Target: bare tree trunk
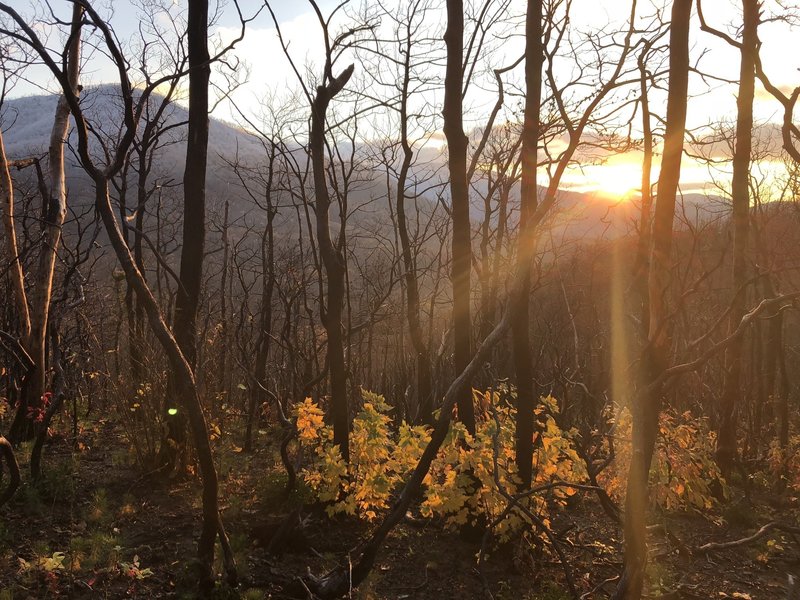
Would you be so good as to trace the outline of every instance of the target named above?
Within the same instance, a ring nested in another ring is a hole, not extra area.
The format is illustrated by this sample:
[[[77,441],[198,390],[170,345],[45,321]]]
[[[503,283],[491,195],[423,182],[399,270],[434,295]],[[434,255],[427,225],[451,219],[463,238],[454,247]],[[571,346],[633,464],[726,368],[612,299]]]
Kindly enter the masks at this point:
[[[49,406],[44,414],[42,422],[38,425],[33,445],[31,449],[29,468],[32,480],[37,481],[41,476],[41,459],[50,423],[60,409],[64,402],[66,391],[60,344],[60,337],[57,330],[58,326],[56,322],[51,322],[50,326],[51,350],[55,373],[52,383],[52,393]]]
[[[228,221],[230,214],[230,204],[226,198],[222,222],[222,272],[219,279],[220,326],[219,336],[222,343],[220,361],[219,388],[220,396],[230,405],[233,400],[230,396],[230,388],[228,384],[230,373],[231,361],[228,350],[228,345],[230,338],[228,315],[228,274],[230,266],[230,235],[228,231],[230,225]],[[221,408],[212,404],[212,416],[214,410]],[[222,419],[221,411],[218,418]]]
[[[261,241],[261,258],[263,271],[259,320],[259,328],[256,339],[254,377],[256,385],[251,386],[248,402],[248,409],[245,436],[243,447],[244,452],[251,452],[253,448],[253,426],[256,419],[256,408],[264,402],[266,396],[260,386],[266,386],[266,367],[270,348],[272,324],[272,301],[275,285],[274,242],[274,221],[277,211],[273,206],[272,197],[272,189],[274,173],[274,159],[276,150],[273,143],[271,150],[266,196],[267,222]]]
[[[145,208],[148,197],[147,182],[150,169],[147,155],[149,148],[149,140],[141,144],[138,149],[138,156],[139,168],[137,178],[137,206],[135,212],[133,238],[132,248],[135,261],[139,270],[144,274],[144,264],[142,246],[142,229],[144,225],[144,218]],[[135,297],[132,287],[128,284],[126,292],[126,304],[130,296],[128,323],[129,330],[128,334],[129,354],[132,381],[133,385],[138,386],[144,374],[144,344],[142,326],[142,310]]]
[[[517,387],[516,446],[516,462],[523,489],[531,486],[536,395],[533,382],[529,316],[530,302],[530,259],[533,255],[535,244],[535,229],[530,226],[530,220],[538,205],[537,163],[544,52],[542,36],[543,0],[528,0],[526,22],[525,67],[526,90],[522,141],[519,243],[518,261],[528,260],[528,264],[519,264],[517,268],[524,273],[522,280],[512,299],[511,331]]]
[[[196,318],[202,280],[205,230],[205,191],[209,126],[208,107],[208,91],[210,75],[210,59],[208,51],[208,0],[193,0],[188,4],[187,33],[189,68],[189,102],[188,135],[184,176],[184,215],[179,287],[175,304],[174,332],[177,354],[173,359],[177,395],[187,415],[197,453],[203,480],[203,523],[198,546],[199,561],[203,570],[200,587],[202,593],[209,593],[213,585],[213,562],[215,542],[218,534],[223,549],[228,581],[235,585],[237,577],[236,568],[219,511],[217,475],[201,400],[198,392],[194,367],[197,355],[196,340]],[[185,420],[178,411],[179,425],[183,430]],[[160,317],[156,308],[154,317]]]
[[[648,505],[648,479],[654,448],[662,399],[660,386],[650,385],[667,366],[671,341],[669,329],[667,299],[671,273],[671,254],[675,208],[679,181],[686,119],[689,63],[689,35],[692,0],[673,0],[671,20],[667,116],[662,164],[658,182],[657,198],[652,235],[652,246],[648,287],[650,312],[648,342],[642,357],[642,386],[632,406],[633,425],[632,454],[627,486],[624,529],[625,541],[624,569],[614,596],[615,600],[637,600],[641,598],[647,561],[646,528]]]
[[[134,307],[132,336],[129,340],[132,366],[132,374],[135,384],[139,383],[144,374],[144,351],[145,345],[143,323],[144,318],[142,306],[134,296]],[[143,233],[145,209],[147,195],[145,189],[146,176],[143,176],[144,168],[140,159],[140,170],[139,185],[137,189],[138,195],[138,201],[135,219],[135,227],[133,243],[133,255],[136,264],[141,273],[145,274],[143,244]]]
[[[183,185],[184,192],[182,242],[179,279],[174,310],[173,333],[182,353],[194,371],[197,358],[197,331],[196,320],[202,280],[205,235],[206,179],[209,123],[208,112],[208,92],[210,73],[208,46],[208,0],[196,0],[189,3],[187,34],[189,66],[189,99],[188,134]],[[186,417],[178,410],[176,400],[187,391],[176,386],[175,393],[168,392],[165,408],[168,430],[167,455],[171,457],[168,463],[175,468],[179,456],[185,451],[186,439]]]
[[[413,157],[413,152],[408,139],[408,102],[410,78],[411,44],[410,22],[404,57],[402,87],[400,93],[400,110],[401,144],[403,152],[403,159],[397,179],[396,196],[397,225],[403,263],[403,273],[406,290],[406,314],[409,326],[409,334],[416,357],[417,393],[419,411],[417,417],[422,423],[433,424],[433,398],[430,353],[425,340],[420,318],[420,301],[416,265],[412,252],[405,210],[407,178]]]
[[[176,339],[190,365],[194,365],[196,358],[196,320],[202,277],[205,235],[206,179],[209,123],[208,112],[209,106],[208,93],[210,74],[210,59],[207,46],[208,34],[208,0],[195,0],[189,3],[187,30],[189,65],[189,99],[188,132],[185,167],[183,179],[184,203],[182,246],[179,277],[180,281],[176,296],[173,327]]]
[[[8,272],[11,279],[15,302],[19,320],[20,334],[23,346],[26,345],[30,335],[31,327],[30,315],[25,288],[23,268],[20,259],[17,241],[14,213],[14,196],[13,183],[11,178],[3,140],[2,131],[0,131],[0,197],[2,197],[3,223],[6,239],[6,250],[12,265]]]
[[[198,554],[200,565],[200,588],[207,594],[213,585],[213,570],[214,546],[217,534],[226,553],[226,568],[229,581],[236,582],[236,568],[229,551],[227,538],[219,511],[218,492],[218,480],[206,422],[196,385],[193,371],[163,318],[157,302],[125,243],[115,219],[108,194],[108,184],[101,174],[95,178],[96,196],[96,205],[114,250],[127,279],[132,284],[153,331],[163,348],[170,365],[170,370],[181,393],[180,399],[187,414],[198,458],[202,483],[202,529],[198,547]]]
[[[786,352],[783,346],[783,313],[774,319],[775,322],[770,326],[774,327],[774,337],[769,342],[775,344],[778,355],[778,371],[777,375],[778,399],[779,433],[778,437],[780,446],[785,452],[788,447],[789,443],[790,411],[789,413],[789,397],[791,386],[789,379],[786,361]]]
[[[463,130],[462,108],[464,11],[463,0],[447,0],[447,28],[444,36],[447,54],[443,109],[444,125],[443,129],[447,141],[451,199],[452,229],[452,266],[453,312],[454,366],[455,373],[462,373],[470,361],[471,351],[471,288],[470,284],[472,251],[467,172],[467,139]],[[475,417],[471,390],[468,384],[457,401],[458,418],[465,426],[468,432],[475,435]]]
[[[64,152],[70,125],[70,109],[63,93],[57,104],[50,140],[48,159],[50,177],[48,201],[42,216],[43,233],[37,267],[31,295],[30,334],[26,342],[26,348],[34,363],[27,385],[26,394],[19,406],[9,434],[12,444],[30,438],[34,432],[25,416],[29,406],[40,406],[46,387],[47,366],[46,355],[46,341],[57,250],[61,239],[61,229],[67,213],[64,159]],[[80,64],[80,34],[83,9],[77,2],[73,6],[72,21],[67,49],[67,77],[73,93],[77,95],[79,91],[78,83]]]
[[[766,326],[766,339],[763,347],[763,395],[757,400],[761,405],[756,407],[760,416],[757,424],[762,425],[766,419],[770,425],[770,429],[774,431],[782,449],[787,450],[789,439],[789,409],[788,400],[790,385],[787,372],[783,330],[784,326],[784,312],[779,312],[770,318]],[[769,299],[777,296],[771,273],[764,273],[761,279],[764,298]],[[768,259],[762,232],[753,226],[753,237],[762,261]],[[761,434],[761,426],[755,432]],[[756,351],[761,352],[760,346]]]
[[[635,285],[639,294],[642,308],[641,315],[641,327],[642,337],[646,339],[649,329],[649,309],[648,292],[649,258],[651,241],[652,213],[652,205],[653,201],[651,189],[652,167],[654,146],[648,90],[649,82],[647,64],[647,57],[652,44],[648,42],[639,56],[638,63],[640,74],[640,101],[642,116],[643,156],[642,164],[640,229],[634,272]]]
[[[755,58],[758,44],[757,31],[759,16],[759,0],[743,0],[743,30],[740,51],[741,57],[739,89],[737,99],[737,120],[735,146],[733,155],[732,194],[734,238],[733,243],[732,288],[734,294],[729,321],[729,333],[737,327],[746,311],[746,293],[747,271],[746,258],[749,216],[749,171],[752,142],[753,108],[755,81]],[[722,396],[720,400],[720,416],[717,440],[716,458],[723,474],[728,476],[737,457],[736,420],[737,407],[741,399],[741,376],[743,341],[741,337],[730,345],[726,354],[727,371]]]
[[[329,56],[324,83],[318,87],[312,105],[310,144],[314,185],[317,242],[327,278],[327,302],[322,311],[322,319],[327,335],[327,353],[330,376],[331,402],[331,414],[334,432],[334,442],[339,448],[344,461],[349,463],[349,422],[342,322],[345,287],[345,260],[342,251],[335,246],[331,238],[329,223],[330,195],[327,187],[325,167],[325,140],[326,114],[329,103],[342,89],[352,75],[355,66],[350,65],[335,79],[330,72]]]
[[[195,443],[202,482],[202,531],[198,545],[200,590],[203,596],[210,596],[214,585],[213,562],[215,543],[218,534],[223,553],[228,582],[235,583],[236,577],[235,562],[219,511],[217,475],[206,422],[192,369],[164,319],[158,303],[125,242],[113,210],[109,195],[109,180],[118,171],[134,137],[139,116],[133,107],[133,93],[126,72],[126,64],[109,28],[89,4],[85,4],[86,11],[92,22],[103,32],[109,52],[119,71],[124,113],[124,134],[116,150],[116,156],[104,168],[99,168],[93,161],[89,151],[89,127],[68,77],[61,71],[35,33],[19,14],[0,1],[0,10],[12,17],[25,33],[32,47],[57,78],[77,122],[78,150],[83,168],[91,177],[95,186],[95,207],[101,218],[109,240],[128,282],[132,284],[156,338],[162,346],[178,389],[182,392],[180,398],[186,411]],[[194,39],[194,44],[207,42],[206,29],[208,23],[202,23],[195,29],[190,25],[198,25],[198,14],[207,15],[207,7],[193,1],[189,6],[190,38]]]
[[[500,186],[497,211],[498,217],[496,233],[495,252],[492,269],[492,276],[490,286],[490,294],[488,311],[494,321],[497,313],[498,303],[498,292],[500,288],[502,269],[503,250],[508,232],[509,202],[510,193],[515,182],[515,178],[506,178]],[[538,198],[538,184],[537,186],[537,200]]]

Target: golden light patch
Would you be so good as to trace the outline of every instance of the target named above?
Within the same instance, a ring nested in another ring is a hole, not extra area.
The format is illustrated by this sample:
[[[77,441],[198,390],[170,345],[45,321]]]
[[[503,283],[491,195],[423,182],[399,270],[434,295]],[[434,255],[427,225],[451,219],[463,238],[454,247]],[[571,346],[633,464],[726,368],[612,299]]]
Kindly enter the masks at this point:
[[[593,191],[612,198],[623,200],[633,197],[640,192],[642,172],[640,164],[621,162],[588,167],[584,169],[586,181],[586,187]]]

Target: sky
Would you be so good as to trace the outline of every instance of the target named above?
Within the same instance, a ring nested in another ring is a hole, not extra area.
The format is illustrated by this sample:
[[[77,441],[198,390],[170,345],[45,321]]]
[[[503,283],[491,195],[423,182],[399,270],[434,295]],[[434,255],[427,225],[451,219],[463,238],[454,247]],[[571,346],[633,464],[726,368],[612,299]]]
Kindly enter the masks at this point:
[[[235,106],[223,101],[215,108],[214,117],[242,124],[240,112],[256,120],[263,110],[264,98],[280,101],[288,90],[297,89],[297,79],[281,49],[272,18],[259,0],[240,0],[241,11],[248,17],[258,14],[248,26],[243,40],[237,44],[234,55],[240,62],[239,76],[246,74],[246,79],[234,93]],[[316,73],[322,56],[321,29],[309,3],[302,0],[272,0],[271,4],[293,58],[303,74],[307,63]],[[764,23],[760,29],[763,63],[774,83],[787,91],[800,83],[800,54],[797,50],[800,32],[784,23]],[[565,178],[565,186],[584,191],[603,189],[610,194],[624,196],[636,187],[640,178],[639,154],[633,152],[608,159],[605,164],[570,171]],[[728,83],[706,79],[695,74],[691,76],[688,127],[697,128],[722,120],[735,120],[736,86]],[[699,23],[695,17],[691,34],[694,57],[702,56],[700,66],[703,71],[721,79],[735,80],[738,75],[738,53],[720,40],[699,30]],[[630,3],[619,0],[573,0],[572,27],[582,31],[594,30],[605,24],[612,26],[623,24],[630,10]],[[96,0],[95,5],[101,14],[108,16],[119,39],[124,41],[136,38],[142,10],[140,6],[155,0]],[[496,93],[491,78],[471,87],[465,100],[467,125],[480,123],[495,100]],[[704,13],[711,24],[733,34],[740,10],[736,0],[704,0]],[[85,85],[113,81],[115,73],[111,64],[96,51],[89,54],[82,76]],[[231,40],[239,34],[239,21],[232,2],[227,2],[212,29],[214,41]],[[19,82],[10,96],[23,96],[54,89],[53,82],[42,67],[30,73],[29,81]],[[780,122],[780,106],[758,85],[755,114],[756,122]],[[710,178],[706,167],[687,158],[682,177],[685,189],[704,189]],[[519,29],[509,37],[496,41],[498,64],[510,63],[521,53],[523,40]],[[11,5],[24,14],[33,15],[41,1],[11,0]],[[56,14],[67,20],[71,4],[65,0],[54,0]],[[338,0],[319,0],[320,9],[326,15],[338,4]],[[509,13],[521,15],[524,8],[523,0],[512,0]],[[176,15],[185,9],[185,0],[174,0],[168,9]],[[439,31],[443,30],[444,14],[431,14],[432,20],[439,19]],[[156,18],[158,26],[168,27],[166,13]],[[347,8],[357,11],[362,0],[351,0]],[[775,0],[765,0],[766,15],[775,7]],[[385,6],[396,6],[405,0],[383,0]],[[441,103],[441,95],[432,94],[431,102]],[[647,7],[652,0],[639,0],[640,7]],[[40,33],[47,38],[47,28],[40,28]],[[54,48],[58,41],[50,38]]]

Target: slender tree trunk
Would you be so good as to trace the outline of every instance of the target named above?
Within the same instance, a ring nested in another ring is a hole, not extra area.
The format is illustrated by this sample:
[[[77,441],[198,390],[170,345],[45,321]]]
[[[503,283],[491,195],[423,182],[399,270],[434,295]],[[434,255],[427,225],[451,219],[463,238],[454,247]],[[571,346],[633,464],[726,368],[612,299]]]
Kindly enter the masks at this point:
[[[229,550],[227,538],[219,511],[218,492],[218,480],[206,422],[192,369],[160,312],[158,304],[124,241],[115,219],[108,194],[108,181],[101,176],[95,177],[96,197],[96,206],[117,257],[128,281],[132,283],[138,300],[146,314],[152,330],[163,348],[170,365],[170,372],[181,392],[180,399],[187,415],[197,453],[203,487],[202,491],[203,515],[201,536],[198,545],[198,554],[201,568],[200,586],[204,593],[208,593],[213,585],[213,570],[214,545],[217,533],[226,554],[226,568],[229,581],[234,582],[236,578],[236,567]]]
[[[251,387],[248,403],[248,409],[244,444],[243,448],[245,452],[251,452],[253,448],[253,439],[252,432],[256,417],[256,410],[265,400],[266,396],[260,385],[266,386],[266,369],[270,346],[272,326],[272,300],[275,284],[274,249],[274,218],[277,211],[273,208],[271,196],[273,177],[274,153],[270,158],[270,170],[267,185],[267,223],[261,239],[261,257],[263,270],[259,322],[256,345],[254,376],[256,384]]]
[[[53,418],[60,409],[64,402],[66,391],[59,336],[57,323],[51,321],[50,327],[51,349],[55,375],[52,381],[52,392],[50,398],[50,404],[44,414],[42,421],[38,426],[31,451],[29,466],[32,480],[36,481],[40,479],[42,471],[41,466],[41,460],[45,442],[47,438],[47,431]]]
[[[537,163],[544,52],[542,36],[543,0],[529,0],[527,5],[525,59],[526,92],[522,138],[522,169],[521,176],[519,245],[518,260],[528,262],[517,266],[525,274],[512,299],[512,315],[511,330],[517,386],[516,461],[522,487],[529,488],[531,484],[536,399],[533,379],[529,316],[530,300],[530,257],[534,256],[535,230],[530,225],[531,217],[538,205]]]
[[[130,284],[126,282],[124,297],[125,322],[127,330],[127,343],[128,363],[130,380],[134,390],[138,386],[141,375],[137,346],[134,329],[135,323],[135,294]],[[128,174],[131,167],[132,153],[125,157],[124,166],[118,176],[118,184],[112,179],[112,184],[116,190],[119,217],[123,238],[127,246],[131,249],[131,228],[129,224],[127,200],[128,196]],[[138,182],[140,185],[144,169],[139,169]],[[122,328],[122,319],[120,318],[119,330]],[[117,368],[117,373],[121,376],[121,372]],[[119,343],[115,345],[119,351]],[[119,361],[119,355],[114,359]],[[139,186],[139,193],[141,193],[141,186]],[[137,213],[135,207],[133,213]]]
[[[189,69],[189,103],[186,154],[183,187],[184,192],[182,242],[179,277],[179,282],[174,309],[173,330],[176,341],[190,366],[195,369],[197,358],[197,329],[196,320],[202,281],[205,235],[206,179],[209,123],[208,112],[208,93],[210,70],[208,47],[208,0],[192,0],[189,4],[187,31]],[[179,457],[185,453],[186,437],[186,417],[178,408],[179,398],[187,391],[177,387],[178,381],[170,381],[175,389],[169,392],[165,403],[166,419],[168,430],[167,450],[168,464],[176,468]]]
[[[637,600],[641,598],[647,561],[646,528],[648,505],[648,481],[657,432],[662,397],[661,388],[650,384],[667,366],[671,341],[669,330],[667,298],[671,271],[671,255],[674,214],[679,182],[686,118],[689,64],[689,35],[692,0],[674,0],[672,6],[669,66],[669,87],[667,105],[667,116],[662,163],[657,190],[657,199],[652,234],[652,246],[648,287],[650,308],[648,343],[642,357],[642,383],[632,407],[633,424],[631,461],[627,487],[624,530],[625,540],[624,569],[614,596],[615,600]]]
[[[0,197],[2,197],[2,210],[3,224],[6,240],[6,250],[12,263],[11,267],[8,272],[10,277],[19,321],[19,331],[23,346],[27,345],[27,341],[30,335],[31,325],[29,310],[25,288],[23,268],[20,259],[17,241],[14,211],[15,210],[13,184],[10,174],[8,161],[5,152],[2,131],[0,131]]]
[[[408,230],[405,208],[407,178],[414,154],[408,139],[408,100],[410,79],[411,43],[410,31],[404,55],[404,65],[400,104],[401,145],[403,152],[403,158],[396,185],[396,201],[397,223],[403,263],[403,273],[406,291],[406,314],[409,326],[409,334],[415,354],[416,364],[418,411],[417,419],[428,425],[433,424],[433,398],[430,353],[426,343],[420,317],[420,300],[415,261],[412,252],[412,246]]]
[[[210,59],[208,49],[208,0],[190,0],[189,5],[187,32],[189,67],[189,91],[188,134],[183,182],[184,193],[182,243],[179,278],[180,282],[176,296],[173,327],[176,339],[189,364],[193,366],[197,356],[196,333],[196,321],[202,278],[205,237],[206,179],[209,125],[208,109],[209,105],[208,93],[210,74]]]
[[[746,311],[746,295],[747,269],[746,260],[749,214],[749,171],[752,142],[753,108],[755,81],[755,58],[758,44],[757,31],[759,16],[759,0],[743,0],[743,29],[740,52],[741,56],[739,89],[737,99],[737,116],[736,137],[733,157],[732,194],[734,239],[733,244],[732,280],[733,299],[728,331],[732,331],[737,327]],[[720,414],[716,453],[716,459],[724,476],[729,474],[737,456],[736,432],[737,428],[737,406],[741,400],[741,377],[743,340],[741,336],[728,347],[726,355],[726,375],[720,405]]]
[[[769,319],[766,325],[766,339],[764,345],[756,350],[764,353],[762,377],[764,381],[763,394],[758,400],[761,405],[757,407],[761,416],[758,423],[763,425],[765,420],[770,424],[770,431],[774,431],[782,449],[787,450],[789,439],[789,411],[788,398],[790,386],[786,366],[783,329],[784,325],[784,313],[780,312]],[[775,298],[777,294],[770,274],[764,274],[761,279],[764,298]],[[754,227],[754,239],[758,248],[762,261],[767,258],[764,241],[759,231]],[[761,434],[760,426],[755,433]]]
[[[14,443],[30,438],[34,432],[25,416],[30,406],[40,406],[46,388],[47,366],[46,354],[47,348],[46,340],[57,250],[61,239],[61,230],[67,213],[64,156],[64,152],[70,125],[70,109],[63,93],[57,104],[50,140],[48,159],[50,177],[47,203],[42,217],[43,233],[31,297],[30,324],[30,335],[24,344],[34,364],[27,383],[26,394],[19,406],[10,433],[10,441]],[[83,9],[79,4],[74,4],[70,34],[67,50],[67,77],[71,88],[76,95],[79,90],[78,85],[81,46],[80,37]]]
[[[778,353],[777,394],[777,406],[779,418],[779,433],[778,437],[781,448],[786,451],[789,444],[790,413],[789,408],[789,397],[791,386],[789,379],[786,361],[786,354],[783,344],[783,313],[775,318],[774,329],[774,338],[769,341],[775,344]]]
[[[503,253],[508,226],[508,208],[509,198],[513,184],[515,180],[507,176],[500,187],[497,211],[498,215],[496,234],[495,251],[492,269],[492,275],[490,287],[489,312],[492,315],[493,323],[497,313],[498,303],[498,294],[502,273]],[[537,199],[538,197],[538,185],[537,187]]]
[[[208,51],[208,0],[191,0],[188,7],[187,32],[189,67],[189,104],[188,135],[184,176],[184,217],[179,289],[177,295],[173,328],[174,336],[168,331],[156,302],[124,242],[115,235],[118,231],[111,212],[104,206],[99,186],[97,202],[112,243],[121,246],[115,249],[128,279],[134,284],[139,300],[144,306],[153,329],[166,351],[172,367],[171,374],[181,409],[186,411],[185,419],[177,406],[174,413],[182,432],[187,420],[192,434],[203,483],[202,501],[203,507],[202,529],[198,545],[198,556],[201,569],[200,592],[207,596],[213,588],[213,563],[215,542],[218,534],[223,551],[228,582],[235,585],[237,577],[236,567],[219,510],[217,476],[206,420],[198,391],[194,369],[197,354],[196,341],[196,319],[202,276],[205,229],[205,190],[209,121],[208,116],[208,90],[210,74],[210,59]]]
[[[143,141],[138,150],[137,199],[134,222],[132,249],[137,268],[144,274],[144,264],[142,244],[142,229],[144,225],[144,216],[146,203],[148,198],[147,183],[150,169],[148,161],[149,142]],[[144,374],[144,345],[142,325],[143,316],[141,307],[136,300],[132,287],[129,284],[127,293],[131,298],[131,305],[129,309],[129,354],[133,384],[138,385]]]
[[[634,272],[635,285],[640,297],[641,307],[641,327],[642,337],[646,339],[649,329],[649,304],[648,293],[649,255],[651,247],[652,207],[653,199],[651,189],[652,168],[654,144],[651,122],[648,87],[650,83],[647,65],[647,58],[652,44],[647,43],[639,56],[638,63],[640,74],[640,102],[642,118],[643,152],[641,187],[641,205],[640,228]]]
[[[345,260],[341,250],[334,245],[331,237],[329,223],[330,197],[326,182],[325,159],[325,136],[326,114],[329,103],[341,90],[352,75],[355,66],[351,65],[335,78],[326,73],[326,82],[318,87],[312,105],[310,145],[315,195],[315,207],[317,241],[327,280],[327,302],[322,311],[322,319],[327,335],[327,353],[331,388],[330,409],[334,432],[334,444],[339,447],[344,462],[349,462],[349,422],[342,322],[345,287]]]
[[[492,232],[491,224],[494,211],[492,209],[492,200],[500,185],[499,179],[504,175],[497,174],[498,181],[493,181],[496,174],[492,172],[496,166],[498,171],[504,168],[498,159],[497,163],[491,162],[486,175],[486,190],[483,200],[483,218],[480,228],[480,242],[479,246],[480,260],[480,267],[478,275],[478,280],[480,288],[477,324],[478,340],[486,337],[493,327],[495,316],[491,311],[492,254],[490,247]],[[494,255],[499,254],[495,248]]]
[[[139,382],[143,376],[145,355],[144,320],[143,308],[134,296],[134,318],[132,360],[135,368],[132,372]],[[138,187],[138,193],[139,199],[135,219],[135,228],[133,244],[133,254],[135,263],[140,272],[145,275],[143,244],[143,234],[145,208],[147,196],[142,187]]]
[[[229,201],[225,199],[222,234],[223,254],[219,289],[220,301],[220,337],[221,341],[220,358],[221,372],[219,376],[219,397],[224,398],[229,405],[232,401],[229,395],[230,391],[228,384],[231,367],[231,360],[228,346],[230,337],[229,332],[229,327],[227,289],[228,284],[230,255],[229,220]],[[221,425],[223,416],[220,406],[212,406],[212,415],[217,414]]]
[[[455,373],[462,373],[471,359],[471,288],[470,284],[472,251],[467,170],[467,139],[463,130],[462,111],[464,9],[462,0],[447,0],[447,28],[444,36],[447,52],[443,110],[444,130],[448,148],[448,163],[450,180],[452,227],[452,266],[454,365]],[[471,388],[467,385],[457,403],[458,417],[470,434],[475,434],[475,419]]]

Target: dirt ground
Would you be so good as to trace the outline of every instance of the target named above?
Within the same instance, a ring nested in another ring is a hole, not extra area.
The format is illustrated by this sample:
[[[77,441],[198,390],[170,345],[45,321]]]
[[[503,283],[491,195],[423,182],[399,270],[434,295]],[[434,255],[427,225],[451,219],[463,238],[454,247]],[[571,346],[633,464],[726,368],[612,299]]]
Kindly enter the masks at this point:
[[[0,518],[0,600],[39,598],[193,598],[196,584],[192,563],[199,526],[199,481],[191,476],[180,480],[142,476],[124,447],[124,436],[110,423],[101,421],[82,434],[78,450],[66,439],[55,440],[45,449],[45,480],[34,486],[27,480]],[[219,588],[218,598],[286,598],[285,585],[294,576],[324,573],[347,558],[347,553],[370,528],[352,519],[329,519],[320,511],[305,509],[296,518],[304,525],[270,553],[266,551],[278,526],[304,500],[295,493],[286,498],[270,432],[260,432],[258,452],[246,456],[232,447],[217,446],[222,505],[242,579],[238,589]],[[800,541],[778,531],[738,548],[706,554],[696,550],[705,542],[740,539],[772,520],[795,524],[798,516],[796,499],[762,497],[750,502],[738,496],[709,519],[696,515],[661,515],[653,518],[648,575],[648,598],[691,599],[730,598],[772,600],[785,598],[787,574],[796,572],[800,563]],[[528,539],[491,550],[482,570],[477,569],[480,541],[442,528],[439,524],[411,517],[392,533],[371,575],[351,596],[360,599],[530,599],[557,600],[571,598],[563,567],[555,557]],[[607,598],[621,566],[621,533],[591,497],[584,497],[563,513],[553,525],[564,541],[570,568],[580,598]]]

